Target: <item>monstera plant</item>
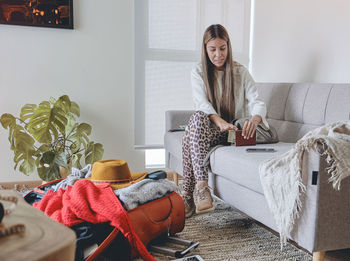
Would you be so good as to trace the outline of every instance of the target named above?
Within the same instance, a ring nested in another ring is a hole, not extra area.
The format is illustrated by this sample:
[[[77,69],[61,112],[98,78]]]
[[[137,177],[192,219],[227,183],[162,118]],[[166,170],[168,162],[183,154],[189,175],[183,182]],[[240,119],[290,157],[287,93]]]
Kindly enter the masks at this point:
[[[90,141],[88,136],[91,134],[91,126],[86,123],[78,123],[77,119],[80,115],[80,109],[77,103],[71,101],[67,95],[62,95],[57,100],[51,97],[48,101],[42,101],[39,105],[33,104],[27,104],[22,107],[19,118],[7,113],[1,115],[0,121],[3,127],[9,130],[9,137],[10,147],[14,154],[14,168],[27,175],[37,171],[41,180],[48,181],[60,178],[60,167],[68,170],[72,166],[82,169],[81,162],[83,157],[85,164],[92,163],[102,158],[104,150],[102,144]]]

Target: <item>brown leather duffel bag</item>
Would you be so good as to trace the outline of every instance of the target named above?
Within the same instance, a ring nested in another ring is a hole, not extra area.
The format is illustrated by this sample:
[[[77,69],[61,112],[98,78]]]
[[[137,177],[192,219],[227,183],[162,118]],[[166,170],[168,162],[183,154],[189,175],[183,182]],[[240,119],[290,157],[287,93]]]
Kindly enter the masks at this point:
[[[168,233],[169,235],[173,235],[183,230],[185,223],[185,217],[184,202],[180,195],[173,191],[171,194],[151,202],[147,203],[129,211],[128,212],[135,231],[146,247],[151,240],[156,238],[163,234]],[[114,240],[120,241],[120,249],[113,251],[126,251],[131,250],[125,247],[125,241],[123,241],[122,236],[118,229],[116,227],[103,242],[99,246],[86,260],[87,261],[96,260],[109,246]],[[136,257],[136,253],[134,251],[130,253],[132,258]]]

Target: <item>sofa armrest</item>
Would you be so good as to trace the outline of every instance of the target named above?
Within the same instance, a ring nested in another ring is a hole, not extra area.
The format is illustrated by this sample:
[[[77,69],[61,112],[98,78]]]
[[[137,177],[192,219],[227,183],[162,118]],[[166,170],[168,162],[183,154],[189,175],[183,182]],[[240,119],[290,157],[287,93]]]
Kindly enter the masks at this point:
[[[187,125],[191,116],[195,111],[191,110],[170,110],[165,112],[166,131],[168,131],[172,129],[178,129],[183,125]]]
[[[328,167],[326,160],[326,156],[321,156],[316,152],[311,150],[304,153],[302,167],[302,176],[303,182],[306,186],[306,191],[302,198],[302,210],[299,219],[297,220],[298,228],[294,230],[295,241],[301,246],[311,252],[348,248],[350,244],[350,239],[349,235],[350,225],[349,219],[350,213],[350,205],[347,200],[350,196],[350,179],[349,177],[342,180],[340,190],[335,190],[329,180],[330,176],[327,172],[326,168]]]

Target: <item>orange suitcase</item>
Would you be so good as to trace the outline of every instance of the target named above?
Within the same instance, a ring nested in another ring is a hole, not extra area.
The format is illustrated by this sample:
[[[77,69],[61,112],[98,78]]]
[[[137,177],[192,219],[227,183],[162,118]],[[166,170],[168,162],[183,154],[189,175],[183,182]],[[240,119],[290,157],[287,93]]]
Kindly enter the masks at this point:
[[[146,247],[150,241],[164,234],[174,235],[183,230],[185,223],[185,215],[183,198],[175,192],[172,192],[171,194],[140,206],[127,212],[131,220],[136,233],[144,244]],[[110,234],[86,260],[87,261],[96,260],[108,247],[112,241],[116,239],[119,233],[118,229],[115,228]],[[136,253],[134,251],[130,254],[132,258],[136,257]]]

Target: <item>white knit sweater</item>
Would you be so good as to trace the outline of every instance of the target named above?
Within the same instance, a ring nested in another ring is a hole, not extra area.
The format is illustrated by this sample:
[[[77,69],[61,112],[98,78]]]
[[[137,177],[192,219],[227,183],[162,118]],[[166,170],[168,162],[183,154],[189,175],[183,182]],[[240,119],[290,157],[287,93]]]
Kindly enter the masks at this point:
[[[262,121],[265,126],[269,126],[266,120],[266,105],[260,98],[254,81],[249,72],[244,66],[234,61],[235,66],[234,69],[234,82],[235,116],[236,119],[255,115],[259,115],[262,117]],[[195,105],[195,109],[203,112],[207,114],[218,114],[215,110],[212,105],[207,99],[205,89],[205,85],[202,76],[202,67],[200,62],[191,72],[191,79],[193,100]],[[221,94],[222,91],[223,72],[218,72],[216,81]]]

